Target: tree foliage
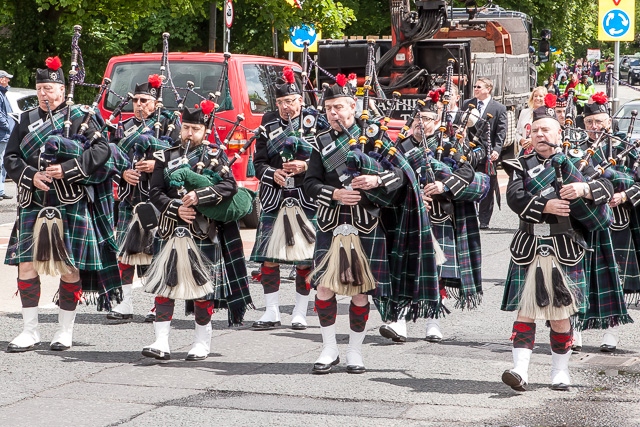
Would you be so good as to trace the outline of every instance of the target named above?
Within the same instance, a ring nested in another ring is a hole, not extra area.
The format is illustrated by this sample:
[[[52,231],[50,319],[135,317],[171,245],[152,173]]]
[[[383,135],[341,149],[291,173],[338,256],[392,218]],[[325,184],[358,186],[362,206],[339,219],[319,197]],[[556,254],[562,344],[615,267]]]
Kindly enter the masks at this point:
[[[0,67],[15,75],[11,85],[22,87],[33,87],[35,68],[42,67],[45,58],[57,54],[62,58],[66,70],[70,64],[70,42],[74,25],[79,24],[83,27],[80,43],[86,65],[87,81],[98,83],[109,57],[126,53],[159,51],[162,43],[161,34],[166,31],[171,33],[170,46],[172,51],[208,51],[210,0],[4,0],[0,13]],[[325,38],[335,38],[344,35],[390,35],[389,0],[306,0],[302,9],[292,7],[284,0],[235,0],[235,18],[231,34],[230,52],[272,55],[272,30],[279,36],[279,56],[284,56],[282,44],[290,27],[304,23],[316,23]],[[567,3],[554,0],[498,0],[498,4],[504,8],[523,11],[533,18],[534,38],[542,28],[550,28],[553,33],[551,44],[569,56],[584,56],[588,47],[610,47],[612,44],[597,43],[597,3],[592,0],[575,0]],[[224,0],[217,0],[217,50],[222,51],[222,33],[224,26],[222,11]],[[636,51],[637,43],[623,44],[623,50]],[[463,6],[464,2],[456,1],[454,6]],[[80,89],[80,100],[87,100]]]

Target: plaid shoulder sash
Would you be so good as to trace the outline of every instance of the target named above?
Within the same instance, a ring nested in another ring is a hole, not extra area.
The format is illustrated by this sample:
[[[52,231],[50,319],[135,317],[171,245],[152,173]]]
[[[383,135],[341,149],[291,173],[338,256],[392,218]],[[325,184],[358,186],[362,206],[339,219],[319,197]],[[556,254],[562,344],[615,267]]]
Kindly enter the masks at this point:
[[[53,114],[53,128],[50,120],[42,120],[42,124],[38,124],[38,121],[30,123],[30,132],[24,137],[20,143],[20,149],[24,158],[29,158],[36,152],[41,150],[49,135],[55,131],[63,130],[68,106]],[[71,122],[81,117],[86,113],[77,105],[73,105],[71,112]]]
[[[323,164],[327,172],[331,172],[346,162],[349,150],[349,142],[350,136],[343,133],[334,138],[333,138],[330,131],[329,131],[318,136],[320,152]],[[359,130],[358,126],[354,124],[349,130],[350,135],[355,135]]]

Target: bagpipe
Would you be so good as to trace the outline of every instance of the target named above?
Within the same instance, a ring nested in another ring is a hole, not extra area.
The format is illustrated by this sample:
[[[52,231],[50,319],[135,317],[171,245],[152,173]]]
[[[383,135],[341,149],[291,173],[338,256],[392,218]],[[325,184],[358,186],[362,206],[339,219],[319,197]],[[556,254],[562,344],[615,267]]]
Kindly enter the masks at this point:
[[[183,193],[218,184],[231,173],[231,168],[235,161],[248,149],[264,130],[261,126],[255,133],[234,156],[226,165],[221,165],[221,161],[217,159],[211,159],[212,165],[223,166],[217,171],[204,167],[203,156],[196,166],[197,171],[193,170],[187,162],[170,174],[170,185],[181,189]],[[215,221],[223,223],[238,220],[252,211],[255,193],[243,187],[239,187],[237,193],[233,196],[225,199],[213,206],[200,206],[196,205],[196,209],[206,217]],[[211,143],[212,151],[218,156],[222,156],[223,152]],[[203,149],[202,156],[208,151]]]
[[[577,112],[574,100],[574,89],[569,89],[568,93],[567,104],[565,111],[565,119],[564,128],[562,132],[563,144],[562,143],[563,152],[565,155],[569,154],[569,150],[582,144],[588,140],[588,133],[583,129],[575,127],[575,120]]]
[[[640,149],[640,140],[636,140],[635,142],[625,141],[613,135],[609,135],[609,154],[608,159],[602,162],[594,167],[595,172],[587,177],[590,180],[595,180],[601,176],[610,177],[605,176],[607,170],[612,167],[622,167],[626,160],[627,156],[635,150]],[[630,139],[635,123],[638,114],[638,110],[631,110],[631,117],[627,133]],[[612,139],[627,146],[613,157],[613,148],[611,144]],[[620,172],[633,172],[630,167],[629,170]]]
[[[66,108],[53,116],[49,104],[46,100],[48,123],[33,131],[30,137],[21,142],[21,148],[27,159],[31,158],[29,150],[39,149],[36,168],[42,173],[50,165],[79,158],[101,135],[93,135],[88,138],[84,135],[92,124],[97,128],[102,124],[102,119],[97,112],[97,106],[105,91],[109,90],[110,80],[105,78],[101,85],[91,85],[84,83],[84,66],[78,41],[82,27],[76,25],[73,29],[71,63],[69,90],[66,99]],[[38,214],[34,227],[34,268],[41,274],[57,276],[70,273],[75,270],[65,246],[62,213],[56,206],[49,206],[48,192],[45,192],[42,208]],[[79,174],[70,179],[53,179],[51,185],[56,193],[57,203],[64,205],[76,203],[86,195],[92,203],[95,195],[94,184],[100,184],[112,174],[115,163],[126,162],[111,146],[112,155],[106,165],[89,176]],[[91,106],[79,106],[74,104],[74,94],[76,85],[94,86],[100,89]],[[28,191],[19,193],[18,204],[24,208],[31,204],[33,193]],[[58,70],[62,65],[58,57],[46,59],[47,68]],[[81,122],[76,135],[71,135],[73,123]]]

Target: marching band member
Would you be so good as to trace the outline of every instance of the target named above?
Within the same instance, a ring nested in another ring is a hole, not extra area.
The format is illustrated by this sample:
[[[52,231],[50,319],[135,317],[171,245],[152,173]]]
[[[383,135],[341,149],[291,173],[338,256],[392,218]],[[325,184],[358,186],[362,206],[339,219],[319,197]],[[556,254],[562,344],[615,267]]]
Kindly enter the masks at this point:
[[[480,302],[482,293],[481,266],[481,245],[476,212],[474,203],[486,195],[489,189],[488,176],[480,172],[474,173],[477,154],[485,152],[478,147],[477,153],[463,152],[465,147],[457,147],[460,153],[449,156],[451,145],[438,141],[438,109],[445,106],[439,102],[441,91],[431,91],[430,97],[422,108],[411,129],[411,136],[400,145],[400,149],[422,182],[424,194],[432,198],[429,215],[434,236],[436,238],[446,260],[438,265],[438,274],[443,302],[446,294],[452,294],[456,300],[456,306],[465,309],[475,308]],[[380,328],[381,334],[397,342],[406,341],[406,326],[400,321]],[[426,331],[426,341],[439,342],[443,338],[438,317],[427,318]],[[439,150],[439,144],[447,145],[443,163],[434,157]],[[469,160],[461,163],[457,162],[465,153]]]
[[[351,86],[344,75],[338,75],[336,84],[324,90],[324,106],[331,129],[318,134],[318,150],[312,152],[304,182],[305,193],[316,200],[319,206],[317,214],[318,227],[314,259],[315,267],[311,274],[311,282],[317,291],[315,306],[320,321],[323,344],[323,350],[312,368],[314,374],[327,374],[340,361],[336,338],[337,294],[351,296],[349,311],[350,330],[349,343],[346,354],[347,372],[357,374],[365,372],[361,348],[366,332],[366,325],[370,309],[368,293],[385,289],[388,294],[391,285],[385,235],[378,219],[380,206],[390,204],[399,188],[404,185],[404,177],[401,171],[392,168],[385,173],[352,172],[349,158],[367,163],[369,157],[364,154],[373,150],[373,143],[368,137],[364,145],[350,149],[350,139],[355,145],[354,135],[361,134],[361,124],[355,120],[356,102]]]
[[[600,350],[604,352],[611,352],[616,349],[618,338],[618,326],[634,322],[628,313],[624,298],[623,283],[631,289],[638,286],[640,279],[638,268],[636,251],[628,246],[633,244],[632,234],[628,228],[629,224],[628,209],[622,202],[624,191],[633,185],[633,178],[624,172],[616,171],[615,167],[608,170],[599,180],[609,180],[613,190],[601,195],[613,208],[613,219],[610,229],[589,233],[588,240],[594,251],[586,254],[586,271],[589,285],[587,310],[578,316],[579,327],[575,334],[574,345],[578,351],[582,345],[581,330],[594,329],[604,329]],[[604,93],[600,92],[593,95],[584,106],[584,123],[588,138],[581,144],[580,150],[570,151],[578,155],[572,159],[577,164],[584,162],[597,166],[606,163],[613,157],[614,149],[606,136],[610,131],[612,123],[607,106],[608,100]],[[594,151],[592,155],[587,154],[590,150]]]
[[[151,75],[146,83],[136,84],[132,101],[135,116],[120,122],[110,142],[118,144],[117,145],[131,163],[131,167],[121,172],[121,178],[118,189],[118,218],[116,228],[116,238],[121,250],[120,259],[118,264],[122,281],[123,301],[107,314],[107,319],[120,321],[133,319],[132,284],[136,266],[140,277],[144,267],[151,262],[153,238],[150,228],[155,224],[155,213],[151,213],[152,218],[141,219],[149,198],[149,182],[155,163],[152,153],[171,147],[171,142],[179,138],[180,122],[173,118],[174,112],[163,109],[159,120],[162,124],[161,134],[171,133],[169,137],[158,139],[153,136],[154,125],[158,118],[156,112],[158,89],[162,82],[158,75]],[[152,311],[146,317],[152,321],[155,315]],[[168,129],[171,122],[175,129]],[[127,262],[123,262],[124,255]],[[134,221],[134,208],[136,211]]]
[[[77,304],[82,298],[90,300],[94,293],[107,300],[102,303],[108,307],[109,292],[120,286],[119,277],[107,278],[103,274],[116,269],[114,251],[113,266],[109,262],[106,251],[111,245],[115,248],[112,226],[112,205],[100,203],[105,195],[100,192],[105,187],[96,185],[96,172],[110,160],[110,150],[107,140],[97,132],[100,126],[91,117],[85,130],[80,129],[88,114],[87,109],[65,104],[65,81],[59,57],[47,58],[47,67],[36,71],[36,87],[39,104],[37,108],[22,113],[19,123],[12,132],[5,155],[5,166],[9,175],[18,185],[18,215],[9,244],[5,263],[18,266],[18,283],[23,309],[24,331],[8,345],[7,352],[22,352],[33,349],[41,341],[38,329],[38,304],[40,296],[40,274],[60,275],[58,329],[51,341],[51,350],[68,350],[71,346]],[[58,150],[65,145],[76,151],[77,156],[70,158],[45,158],[41,151]],[[69,139],[60,135],[66,121],[70,136],[82,133],[82,138]],[[82,145],[83,139],[93,139],[88,148]]]
[[[204,111],[207,101],[203,101],[199,108],[183,108],[179,145],[154,153],[156,160],[150,186],[150,200],[160,213],[158,235],[161,240],[161,245],[143,279],[145,291],[156,294],[154,326],[156,341],[142,350],[144,356],[164,360],[170,359],[169,333],[176,298],[194,302],[195,332],[194,343],[185,360],[194,361],[206,359],[209,355],[212,332],[211,319],[214,308],[228,308],[230,325],[237,325],[241,323],[246,310],[252,303],[248,288],[248,281],[239,228],[237,221],[221,222],[215,221],[203,215],[199,210],[220,205],[239,192],[236,182],[231,173],[223,173],[227,162],[226,155],[217,145],[211,146],[204,140],[208,115],[212,114],[213,106]],[[211,177],[210,184],[187,191],[173,183],[176,179],[174,173],[183,170],[202,178]]]
[[[512,335],[514,368],[503,372],[502,381],[516,391],[525,391],[528,383],[528,367],[535,340],[536,318],[549,321],[552,359],[551,386],[554,390],[567,390],[571,382],[568,367],[572,337],[570,317],[585,309],[587,285],[584,257],[588,248],[582,235],[589,230],[607,230],[611,216],[605,200],[596,200],[606,183],[595,182],[587,185],[584,178],[564,155],[555,151],[561,146],[561,129],[552,109],[545,106],[534,110],[531,133],[534,152],[510,162],[514,170],[507,187],[507,200],[509,207],[520,217],[520,226],[513,238],[511,246],[512,257],[506,282],[501,310],[518,312]]]
[[[302,186],[312,147],[304,138],[304,134],[327,127],[323,116],[318,116],[311,111],[302,107],[302,95],[295,81],[293,72],[288,66],[283,71],[283,82],[275,87],[277,111],[263,115],[262,124],[267,133],[257,139],[254,161],[256,175],[260,181],[261,216],[254,247],[250,260],[261,263],[261,282],[264,292],[266,309],[264,315],[251,326],[257,330],[269,330],[281,325],[279,305],[280,273],[280,264],[294,264],[296,272],[295,285],[295,302],[291,321],[293,330],[302,330],[307,328],[306,316],[310,289],[306,279],[311,269],[315,239],[315,212],[318,206],[305,192]],[[324,124],[316,123],[318,117]]]

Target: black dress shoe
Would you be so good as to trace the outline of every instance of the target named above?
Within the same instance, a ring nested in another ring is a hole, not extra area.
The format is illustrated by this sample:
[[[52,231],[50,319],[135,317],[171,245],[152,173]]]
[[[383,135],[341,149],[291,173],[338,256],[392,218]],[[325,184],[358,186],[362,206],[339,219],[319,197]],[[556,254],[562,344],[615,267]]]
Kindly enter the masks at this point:
[[[279,321],[257,321],[252,324],[252,328],[258,330],[269,330],[274,329],[279,326],[281,326],[281,322]]]
[[[146,315],[144,321],[146,323],[151,323],[155,322],[156,317],[155,314],[156,313],[150,313]]]
[[[582,346],[572,346],[572,348],[571,348],[574,353],[580,353],[582,349]]]
[[[188,354],[186,358],[184,359],[187,361],[200,361],[204,360],[209,356],[199,356],[192,354]]]
[[[2,194],[2,199],[11,199],[14,197],[6,194],[4,194],[3,196]]]
[[[346,369],[348,374],[361,374],[366,372],[366,370],[364,366],[358,365],[348,365]]]
[[[108,320],[117,320],[121,321],[124,320],[132,320],[133,318],[133,314],[123,314],[118,312],[112,311],[110,311],[106,316]]]
[[[487,224],[480,224],[479,227],[479,229],[489,229],[489,225]]]
[[[9,353],[20,353],[33,350],[35,349],[35,347],[40,345],[40,343],[39,342],[29,346],[25,347],[21,347],[11,343],[8,346],[6,352]]]
[[[296,330],[306,330],[307,328],[307,326],[301,323],[297,322],[296,323],[292,323],[291,329]]]
[[[334,361],[328,364],[316,363],[313,366],[312,373],[315,374],[326,374],[330,372],[332,368],[332,366],[334,366],[340,363],[339,355]]]
[[[505,370],[502,375],[502,382],[509,386],[514,390],[523,392],[526,390],[527,383],[523,381],[520,375],[510,370]]]
[[[386,338],[390,339],[394,342],[406,342],[406,337],[398,334],[398,333],[389,326],[387,325],[382,325],[379,329],[379,331],[380,335]]]
[[[568,391],[569,389],[569,385],[563,383],[559,383],[557,384],[552,384],[551,387],[552,390],[561,391]]]
[[[442,341],[442,339],[440,336],[436,335],[427,335],[425,338],[426,341],[434,343],[437,343]]]
[[[58,342],[54,342],[56,343],[51,343],[50,348],[50,350],[57,351],[64,351],[70,349],[70,346],[66,346]]]
[[[143,348],[142,353],[143,356],[153,358],[160,360],[170,360],[170,353],[166,353],[160,350],[153,348],[147,347],[149,348]]]
[[[614,353],[617,347],[612,345],[606,344],[602,344],[600,347],[600,351],[603,352],[608,353]]]

